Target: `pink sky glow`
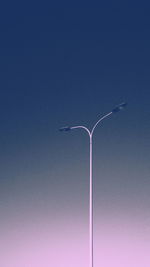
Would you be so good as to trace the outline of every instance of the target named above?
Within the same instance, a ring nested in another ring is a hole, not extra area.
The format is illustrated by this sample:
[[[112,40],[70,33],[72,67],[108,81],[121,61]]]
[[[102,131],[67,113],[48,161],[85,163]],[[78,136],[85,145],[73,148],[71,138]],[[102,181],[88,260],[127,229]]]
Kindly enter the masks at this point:
[[[51,223],[45,219],[29,222],[17,222],[15,221],[3,226],[0,232],[1,239],[0,246],[0,265],[4,267],[88,267],[88,228],[82,223],[78,221],[70,221],[66,222],[64,220]],[[150,256],[149,252],[150,244],[150,229],[143,224],[136,221],[121,221],[110,220],[96,223],[94,234],[94,266],[101,267],[150,267]]]

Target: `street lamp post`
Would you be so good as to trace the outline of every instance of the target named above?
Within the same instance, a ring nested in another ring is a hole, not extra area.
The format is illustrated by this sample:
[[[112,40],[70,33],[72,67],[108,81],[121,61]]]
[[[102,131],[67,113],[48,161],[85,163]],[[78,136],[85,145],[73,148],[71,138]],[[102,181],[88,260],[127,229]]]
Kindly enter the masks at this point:
[[[89,192],[89,257],[89,263],[90,261],[89,267],[93,267],[94,262],[93,259],[94,259],[93,254],[93,170],[92,161],[93,153],[92,148],[93,134],[95,129],[100,122],[114,113],[118,112],[126,107],[127,103],[122,103],[118,105],[113,109],[113,110],[102,117],[95,123],[91,131],[86,127],[81,125],[77,126],[69,127],[70,126],[63,127],[58,130],[63,131],[69,131],[71,130],[80,128],[83,129],[88,133],[90,141],[90,175]]]

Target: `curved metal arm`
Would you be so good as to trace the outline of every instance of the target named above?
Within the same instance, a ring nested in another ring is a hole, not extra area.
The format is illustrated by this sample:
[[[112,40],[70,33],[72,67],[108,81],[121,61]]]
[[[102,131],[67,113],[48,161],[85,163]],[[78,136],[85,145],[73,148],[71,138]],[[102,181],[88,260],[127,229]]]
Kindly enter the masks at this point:
[[[84,126],[73,126],[75,127],[70,127],[70,129],[74,129],[81,128],[85,130],[88,134],[90,137],[91,135],[91,134],[89,130],[89,129]]]
[[[66,126],[59,129],[61,131],[70,131],[72,129],[81,128],[85,130],[86,130],[86,131],[91,139],[93,134],[93,133],[97,125],[104,119],[114,113],[118,112],[126,107],[127,103],[125,102],[124,102],[120,104],[113,109],[113,110],[102,117],[96,122],[91,131],[87,128],[84,126],[76,126],[72,127]]]
[[[112,114],[114,112],[110,112],[108,113],[98,120],[93,127],[90,134],[92,135],[90,136],[92,136],[95,129],[98,124],[104,119]]]
[[[94,131],[97,125],[104,119],[112,114],[114,112],[109,112],[109,113],[105,115],[96,122],[91,131],[90,133],[90,131],[87,127],[83,126],[78,125],[80,126],[78,126],[70,127],[70,130],[80,128],[84,129],[88,134],[91,138],[92,136]]]

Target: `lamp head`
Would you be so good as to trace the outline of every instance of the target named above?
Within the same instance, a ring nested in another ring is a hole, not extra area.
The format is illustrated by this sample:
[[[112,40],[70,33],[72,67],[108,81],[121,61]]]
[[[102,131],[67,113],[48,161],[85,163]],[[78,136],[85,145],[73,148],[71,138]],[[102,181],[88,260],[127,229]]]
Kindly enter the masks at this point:
[[[118,112],[124,109],[127,105],[127,104],[128,103],[124,102],[120,104],[115,107],[112,111],[114,113]]]
[[[71,127],[67,126],[65,127],[63,127],[58,130],[60,131],[70,131],[71,129]]]

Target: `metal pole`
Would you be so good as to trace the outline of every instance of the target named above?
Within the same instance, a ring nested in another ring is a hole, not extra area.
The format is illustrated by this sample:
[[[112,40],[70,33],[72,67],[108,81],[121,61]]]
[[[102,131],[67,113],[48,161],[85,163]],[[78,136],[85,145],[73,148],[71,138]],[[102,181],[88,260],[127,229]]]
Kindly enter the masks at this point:
[[[113,110],[102,117],[96,122],[91,131],[86,127],[81,125],[72,127],[67,126],[65,127],[60,128],[60,131],[69,131],[73,129],[81,128],[85,130],[88,134],[90,138],[90,176],[89,193],[89,243],[90,267],[93,267],[94,260],[93,257],[93,176],[92,167],[93,169],[92,162],[92,141],[93,133],[98,124],[104,119],[111,115],[112,114],[117,112],[125,108],[127,104],[127,103],[124,102],[115,107]]]
[[[89,250],[90,254],[89,252],[90,258],[90,267],[93,267],[93,183],[92,166],[92,134],[90,134],[90,179],[89,196],[89,246],[90,252]]]

